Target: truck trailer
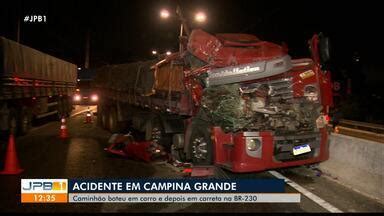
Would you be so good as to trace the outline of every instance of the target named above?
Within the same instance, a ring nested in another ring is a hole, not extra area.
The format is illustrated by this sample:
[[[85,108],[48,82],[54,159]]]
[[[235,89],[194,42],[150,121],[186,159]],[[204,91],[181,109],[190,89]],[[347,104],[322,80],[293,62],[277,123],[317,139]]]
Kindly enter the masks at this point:
[[[6,136],[12,127],[16,135],[22,135],[27,133],[31,127],[33,121],[50,116],[54,116],[59,117],[68,116],[72,109],[71,97],[75,91],[77,72],[77,67],[76,65],[54,57],[0,36],[0,78],[1,82],[0,89],[0,128],[2,137]]]
[[[100,97],[98,108],[98,124],[112,132],[142,131],[142,139],[152,142],[152,146],[160,146],[180,161],[189,161],[196,165],[216,165],[235,172],[253,172],[277,168],[295,166],[320,162],[329,159],[328,144],[327,115],[332,102],[330,73],[322,68],[329,55],[322,37],[315,34],[309,42],[312,54],[311,58],[291,59],[286,48],[271,42],[260,40],[257,36],[246,34],[219,34],[213,35],[199,29],[194,29],[185,44],[186,49],[166,57],[164,59],[105,66],[98,69],[95,81]]]

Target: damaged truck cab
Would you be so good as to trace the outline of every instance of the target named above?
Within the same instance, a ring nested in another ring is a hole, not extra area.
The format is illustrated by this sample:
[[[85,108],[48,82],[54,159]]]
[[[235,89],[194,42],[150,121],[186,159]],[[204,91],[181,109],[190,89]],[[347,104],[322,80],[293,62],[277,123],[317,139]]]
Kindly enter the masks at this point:
[[[328,159],[327,114],[332,103],[330,74],[321,70],[321,64],[318,49],[318,37],[314,36],[310,42],[313,59],[303,59],[291,60],[283,48],[265,41],[260,41],[252,35],[237,34],[224,34],[214,37],[203,32],[196,31],[192,33],[188,49],[191,53],[208,63],[209,67],[201,67],[196,70],[191,70],[186,74],[192,74],[190,82],[193,89],[198,89],[193,98],[197,110],[187,133],[187,144],[190,148],[191,157],[195,162],[206,164],[214,163],[235,172],[250,172],[282,167],[294,166],[319,162]],[[206,133],[198,127],[208,127],[212,129],[209,137]],[[213,155],[208,155],[212,148]]]
[[[327,114],[332,102],[330,73],[322,69],[323,62],[327,61],[327,50],[320,38],[316,35],[309,41],[313,58],[297,59],[292,60],[284,48],[276,44],[260,40],[255,35],[241,34],[222,34],[212,35],[198,29],[190,34],[186,50],[181,53],[176,53],[156,63],[151,62],[131,64],[119,67],[120,71],[130,71],[133,78],[134,90],[105,87],[106,71],[117,70],[110,67],[101,70],[102,77],[99,77],[99,85],[104,95],[101,104],[102,116],[106,115],[106,110],[114,110],[116,117],[113,121],[127,122],[123,125],[145,132],[147,140],[151,140],[154,145],[163,145],[176,159],[191,161],[195,164],[206,165],[214,164],[235,172],[251,172],[283,167],[295,166],[319,162],[329,159],[328,148]],[[104,123],[104,128],[108,128],[108,124]],[[151,86],[145,90],[144,86]],[[109,77],[114,72],[109,72]],[[151,80],[149,84],[143,84]]]

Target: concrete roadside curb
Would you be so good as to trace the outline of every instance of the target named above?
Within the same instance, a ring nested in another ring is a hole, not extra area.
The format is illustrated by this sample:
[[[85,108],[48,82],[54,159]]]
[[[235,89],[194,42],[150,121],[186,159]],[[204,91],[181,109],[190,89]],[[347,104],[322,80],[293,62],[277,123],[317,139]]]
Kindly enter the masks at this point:
[[[330,156],[329,160],[321,163],[319,167],[328,179],[332,180],[366,196],[375,199],[380,203],[384,204],[384,144],[377,142],[358,138],[339,134],[331,134],[330,139],[330,147],[329,145]]]

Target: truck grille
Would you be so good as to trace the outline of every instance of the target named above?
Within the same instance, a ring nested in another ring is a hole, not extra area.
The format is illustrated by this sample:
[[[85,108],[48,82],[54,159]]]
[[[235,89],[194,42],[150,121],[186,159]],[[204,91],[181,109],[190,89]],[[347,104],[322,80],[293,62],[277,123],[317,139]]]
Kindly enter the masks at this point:
[[[290,161],[307,159],[313,157],[317,156],[316,154],[318,151],[320,147],[320,134],[307,134],[305,135],[300,135],[282,136],[278,136],[274,138],[274,156],[275,160],[284,162],[285,161]],[[312,151],[301,155],[293,155],[293,148],[296,146],[305,145],[303,144],[308,144]]]
[[[271,96],[275,99],[281,99],[279,98],[285,99],[289,99],[293,98],[292,79],[292,77],[288,78],[285,78],[263,82],[260,84],[263,84],[268,85],[271,91]]]

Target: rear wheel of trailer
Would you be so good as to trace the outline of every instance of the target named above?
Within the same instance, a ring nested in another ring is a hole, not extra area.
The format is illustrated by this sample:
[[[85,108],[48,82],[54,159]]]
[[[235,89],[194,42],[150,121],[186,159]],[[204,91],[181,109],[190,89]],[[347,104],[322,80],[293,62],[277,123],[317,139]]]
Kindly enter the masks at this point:
[[[108,129],[109,129],[111,133],[117,133],[121,131],[119,131],[117,115],[117,111],[115,107],[110,107],[109,110],[109,114],[107,120],[108,118]]]
[[[26,107],[22,107],[18,114],[17,129],[19,135],[24,135],[28,133],[32,126],[32,114],[30,110]]]
[[[101,106],[100,109],[100,123],[102,128],[106,130],[110,129],[109,128],[108,120],[109,118],[108,111],[106,107],[105,106]]]

